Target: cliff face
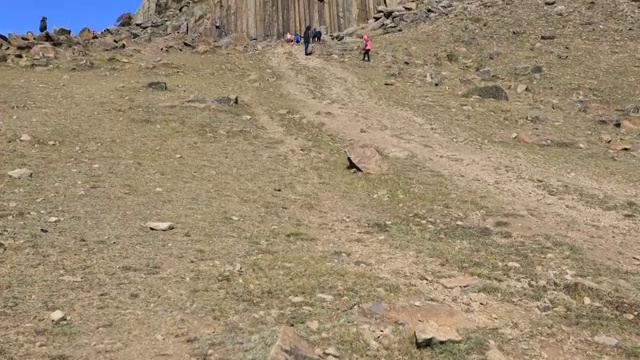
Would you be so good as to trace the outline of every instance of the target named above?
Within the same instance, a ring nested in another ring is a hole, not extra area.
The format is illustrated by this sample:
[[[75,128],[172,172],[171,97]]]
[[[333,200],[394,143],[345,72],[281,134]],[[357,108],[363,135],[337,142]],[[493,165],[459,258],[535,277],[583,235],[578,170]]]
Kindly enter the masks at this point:
[[[322,29],[324,33],[335,33],[365,22],[374,16],[378,6],[394,7],[398,5],[398,0],[230,0],[144,0],[134,17],[134,22],[138,24],[148,23],[152,24],[167,23],[167,31],[193,35],[216,35],[216,24],[227,33],[244,33],[250,38],[261,40],[268,37],[281,37],[288,32],[302,32],[307,24]]]

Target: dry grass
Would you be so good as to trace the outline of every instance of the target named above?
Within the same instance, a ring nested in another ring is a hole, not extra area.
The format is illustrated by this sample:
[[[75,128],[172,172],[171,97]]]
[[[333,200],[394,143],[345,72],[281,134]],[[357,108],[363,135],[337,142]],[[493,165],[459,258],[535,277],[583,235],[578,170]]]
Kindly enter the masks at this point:
[[[632,358],[638,354],[637,320],[622,317],[638,312],[639,274],[630,257],[638,249],[632,239],[637,229],[638,206],[631,196],[638,175],[634,154],[611,154],[596,139],[602,129],[635,144],[637,137],[617,129],[605,129],[591,118],[639,96],[627,79],[640,77],[633,63],[638,43],[633,31],[620,31],[615,42],[603,41],[622,28],[622,17],[602,30],[578,31],[583,4],[566,4],[570,17],[533,16],[542,4],[521,2],[482,9],[409,31],[376,39],[373,64],[335,60],[329,44],[310,59],[288,50],[269,49],[253,54],[165,54],[161,63],[137,54],[120,54],[130,62],[111,61],[97,53],[95,70],[72,71],[66,66],[39,71],[2,66],[4,92],[0,92],[0,153],[3,173],[24,166],[34,171],[34,178],[1,180],[0,239],[8,248],[0,257],[0,358],[84,359],[89,358],[264,358],[279,325],[290,325],[320,347],[335,346],[348,358],[467,359],[484,356],[490,339],[515,358],[544,353],[550,358],[584,358],[586,353]],[[373,301],[391,303],[406,299],[439,300],[464,311],[480,325],[460,343],[422,352],[413,348],[409,332],[396,332],[393,342],[373,353],[360,333],[353,306]],[[460,97],[467,87],[458,80],[490,66],[503,83],[527,83],[532,91],[519,95],[509,89],[510,101],[501,103]],[[358,140],[379,148],[391,170],[381,177],[348,172],[343,147]],[[162,106],[196,96],[211,98],[229,94],[239,94],[241,105],[208,109]],[[478,276],[483,280],[457,296],[437,283],[438,279],[462,274]],[[563,144],[584,144],[586,148],[513,143],[509,134],[536,131]],[[544,67],[542,78],[514,78],[512,66],[523,62]],[[541,27],[558,26],[560,21],[570,21],[554,41],[535,47]],[[588,113],[578,112],[569,98],[580,90],[591,99]],[[148,221],[174,221],[176,230],[156,233],[141,225]],[[594,344],[590,338],[603,332],[622,341],[613,349]],[[52,326],[47,315],[56,308],[67,312],[71,320]],[[540,125],[521,121],[534,109],[550,118]],[[447,73],[444,86],[434,87],[425,81],[432,72]],[[143,85],[155,80],[168,82],[169,91],[151,91]],[[568,278],[585,278],[597,283],[597,288],[575,286]],[[470,304],[472,293],[487,295],[487,305]],[[549,338],[573,342],[570,348],[559,351]],[[541,314],[537,304],[548,301],[553,311]],[[498,46],[503,55],[491,60],[486,54]],[[381,86],[389,76],[400,80],[397,86]],[[392,155],[393,148],[409,149],[409,156]],[[514,38],[509,30],[518,27],[528,31]],[[313,319],[321,324],[315,332],[305,324]],[[600,306],[582,305],[585,295]],[[19,141],[21,134],[30,134],[32,141]],[[317,294],[332,295],[333,301],[322,300]],[[507,10],[515,15],[506,19],[500,15]]]

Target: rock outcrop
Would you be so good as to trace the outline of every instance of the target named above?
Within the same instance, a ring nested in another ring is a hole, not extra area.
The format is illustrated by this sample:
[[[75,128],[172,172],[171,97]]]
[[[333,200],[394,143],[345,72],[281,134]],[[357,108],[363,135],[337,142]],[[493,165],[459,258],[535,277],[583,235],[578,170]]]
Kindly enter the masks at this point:
[[[335,33],[366,22],[378,12],[378,7],[395,8],[402,7],[397,0],[200,0],[144,0],[134,17],[134,24],[141,26],[167,26],[166,33],[172,33],[215,36],[220,37],[233,33],[243,33],[250,39],[262,40],[271,37],[281,37],[288,32],[302,32],[307,24],[322,29],[324,33]]]

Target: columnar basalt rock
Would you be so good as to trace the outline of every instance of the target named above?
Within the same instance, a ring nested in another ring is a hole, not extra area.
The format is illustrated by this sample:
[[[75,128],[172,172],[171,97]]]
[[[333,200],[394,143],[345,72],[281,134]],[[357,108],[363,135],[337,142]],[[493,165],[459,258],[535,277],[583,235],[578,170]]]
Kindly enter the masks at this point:
[[[260,40],[271,37],[280,37],[288,32],[302,32],[306,25],[323,29],[329,33],[335,33],[366,22],[376,14],[379,6],[398,7],[398,0],[201,0],[143,0],[142,4],[134,16],[133,23],[139,25],[149,24],[151,26],[163,24],[167,26],[167,32],[178,32],[196,35],[215,35],[237,33],[244,33],[248,38]]]

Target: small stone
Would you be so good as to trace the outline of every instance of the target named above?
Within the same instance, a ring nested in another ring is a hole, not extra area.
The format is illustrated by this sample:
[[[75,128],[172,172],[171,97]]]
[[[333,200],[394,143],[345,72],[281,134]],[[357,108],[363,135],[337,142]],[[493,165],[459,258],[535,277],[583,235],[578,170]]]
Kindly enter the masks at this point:
[[[419,348],[423,348],[447,342],[461,342],[462,338],[456,330],[452,328],[444,326],[438,326],[438,324],[432,321],[419,324],[416,328],[414,333],[416,345]]]
[[[507,266],[511,268],[520,268],[521,266],[521,265],[515,262],[511,262],[507,263]]]
[[[623,315],[623,318],[627,320],[632,320],[636,317],[632,314],[628,313]]]
[[[523,92],[527,91],[528,87],[528,86],[524,84],[521,84],[517,86],[516,92],[519,94],[523,93]]]
[[[240,219],[239,217],[235,216],[231,216],[230,219],[234,221],[239,221]]]
[[[590,298],[586,297],[584,297],[583,300],[583,304],[586,305],[590,305],[592,302]]]
[[[610,143],[612,141],[612,137],[608,134],[604,133],[601,133],[599,137],[600,141],[601,141],[605,143]]]
[[[49,315],[50,320],[55,324],[65,319],[66,316],[63,311],[57,310],[53,312]]]
[[[551,29],[547,29],[543,31],[542,30],[541,37],[539,37],[543,40],[552,40],[556,39],[556,35],[555,30]]]
[[[28,141],[32,140],[32,137],[30,135],[26,134],[22,134],[21,138],[20,136],[20,141]]]
[[[296,303],[300,303],[305,301],[303,297],[291,297],[289,298],[291,302]]]
[[[313,321],[308,321],[306,324],[311,330],[316,331],[319,329],[319,322],[316,320],[311,320]]]
[[[30,170],[25,168],[21,168],[21,169],[12,170],[7,173],[8,175],[14,178],[20,179],[28,177],[30,177],[33,175],[33,171]]]
[[[335,347],[330,347],[324,350],[324,355],[331,356],[338,358],[340,357],[340,354]]]
[[[57,217],[50,217],[48,220],[49,223],[56,223],[61,221],[61,219]]]
[[[396,84],[397,82],[395,80],[389,79],[384,81],[384,85],[388,86],[392,86]]]
[[[317,297],[322,299],[326,301],[333,301],[334,299],[334,297],[330,295],[320,294],[318,294]]]
[[[593,338],[594,341],[601,344],[611,346],[616,346],[619,341],[616,339],[612,337],[601,335]]]
[[[556,4],[556,0],[545,0],[544,3],[545,5],[550,6],[554,5]]]
[[[166,91],[167,89],[168,88],[166,83],[165,82],[157,81],[152,81],[154,82],[150,82],[146,85],[147,87],[147,88],[160,91]]]
[[[157,231],[166,231],[174,229],[174,224],[170,222],[150,222],[145,225],[150,228],[149,229]]]
[[[73,276],[64,276],[60,277],[60,280],[68,282],[82,282],[83,280],[82,278]]]
[[[517,75],[527,75],[531,73],[531,66],[529,65],[519,65],[515,67],[514,72]]]
[[[453,289],[457,287],[464,288],[476,284],[481,280],[479,278],[471,276],[462,276],[460,277],[439,280],[440,284],[449,289]]]
[[[280,331],[279,337],[269,353],[268,359],[273,360],[303,359],[312,360],[319,360],[320,358],[315,352],[315,348],[312,344],[298,336],[293,330],[292,328],[287,327],[283,327]]]

